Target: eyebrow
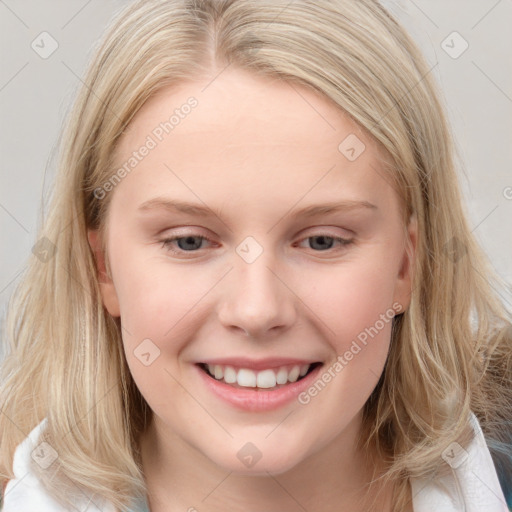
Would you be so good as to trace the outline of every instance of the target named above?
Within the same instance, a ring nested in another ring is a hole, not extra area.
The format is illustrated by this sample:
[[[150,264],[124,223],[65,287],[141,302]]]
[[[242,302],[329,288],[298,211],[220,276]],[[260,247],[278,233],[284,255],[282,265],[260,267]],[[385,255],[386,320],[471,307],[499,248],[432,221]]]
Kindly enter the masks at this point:
[[[162,210],[172,212],[179,212],[202,217],[207,217],[213,215],[220,217],[220,212],[216,212],[206,206],[201,206],[200,204],[187,202],[164,197],[156,197],[146,201],[139,206],[138,210],[142,212],[148,212],[156,210]],[[328,202],[322,204],[312,205],[291,212],[292,216],[311,217],[319,215],[359,209],[378,210],[377,206],[365,200],[342,200],[344,201]]]

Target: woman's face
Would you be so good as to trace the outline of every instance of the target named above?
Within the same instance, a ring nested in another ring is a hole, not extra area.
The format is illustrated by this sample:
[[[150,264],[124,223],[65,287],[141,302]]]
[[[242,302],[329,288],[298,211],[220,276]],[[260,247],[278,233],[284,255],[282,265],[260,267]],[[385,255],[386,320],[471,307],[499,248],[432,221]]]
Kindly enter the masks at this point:
[[[121,319],[124,350],[133,378],[154,413],[154,427],[157,434],[227,470],[254,474],[286,471],[359,429],[362,408],[381,376],[388,352],[393,314],[408,307],[410,290],[410,264],[398,198],[383,171],[382,157],[374,143],[343,113],[313,91],[281,81],[275,81],[228,69],[212,80],[162,90],[139,111],[122,138],[116,153],[116,177],[96,190],[97,197],[110,200],[106,241],[112,279],[103,275],[101,287],[104,303],[110,314]],[[97,246],[96,233],[90,232],[91,246]],[[414,246],[414,224],[408,231]]]

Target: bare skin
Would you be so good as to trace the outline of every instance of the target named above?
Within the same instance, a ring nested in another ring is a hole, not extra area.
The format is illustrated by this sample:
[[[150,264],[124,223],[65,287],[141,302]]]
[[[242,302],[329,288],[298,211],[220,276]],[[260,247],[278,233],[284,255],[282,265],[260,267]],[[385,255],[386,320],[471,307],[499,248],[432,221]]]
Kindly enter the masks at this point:
[[[111,275],[101,274],[103,302],[111,315],[122,319],[124,349],[133,378],[154,413],[153,420],[140,442],[151,512],[197,511],[202,512],[238,511],[295,512],[365,511],[361,492],[373,472],[356,448],[363,407],[383,371],[389,348],[391,325],[389,311],[403,311],[409,304],[416,229],[414,221],[404,227],[398,197],[382,171],[383,156],[376,145],[348,117],[321,96],[309,90],[253,76],[238,70],[225,70],[207,88],[208,79],[161,91],[138,112],[121,140],[115,159],[121,167],[162,121],[194,95],[199,105],[181,120],[110,193],[107,242]],[[239,409],[213,394],[199,374],[197,363],[215,357],[295,357],[322,363],[322,371],[332,367],[364,330],[374,326],[378,331],[335,375],[308,403],[291,402],[272,410],[257,412]],[[142,203],[163,196],[207,207],[216,213],[205,216],[173,211],[161,206],[140,210]],[[299,217],[294,210],[334,201],[353,202],[340,211]],[[262,459],[247,468],[236,455],[248,442],[257,447]],[[236,250],[250,236],[263,251],[249,264]],[[135,355],[142,341],[149,339],[159,355],[147,366]],[[365,148],[351,160],[338,147],[352,133]],[[178,235],[202,242],[194,249],[163,239]],[[391,511],[390,488],[379,502],[381,512]],[[88,233],[92,248],[99,249],[97,232]],[[103,255],[98,252],[99,269],[105,270]],[[327,250],[317,246],[329,241]]]

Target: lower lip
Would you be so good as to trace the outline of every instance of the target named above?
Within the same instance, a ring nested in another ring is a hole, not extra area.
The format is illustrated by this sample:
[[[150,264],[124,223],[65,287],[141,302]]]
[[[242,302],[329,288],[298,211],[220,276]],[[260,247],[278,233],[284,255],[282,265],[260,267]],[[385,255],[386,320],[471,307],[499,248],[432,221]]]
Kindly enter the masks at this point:
[[[283,387],[274,390],[256,389],[244,389],[236,388],[207,375],[205,371],[196,365],[196,368],[207,387],[216,395],[223,400],[231,405],[243,410],[256,412],[259,411],[268,411],[277,409],[291,402],[298,397],[298,395],[310,386],[319,373],[323,365],[317,367],[303,378],[295,383],[290,383]]]

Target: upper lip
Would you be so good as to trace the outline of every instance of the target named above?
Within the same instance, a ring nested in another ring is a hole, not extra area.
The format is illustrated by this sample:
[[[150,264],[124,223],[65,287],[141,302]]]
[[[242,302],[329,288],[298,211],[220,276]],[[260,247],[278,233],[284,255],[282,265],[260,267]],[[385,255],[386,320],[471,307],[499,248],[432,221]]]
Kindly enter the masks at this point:
[[[250,359],[246,357],[232,357],[230,358],[214,358],[201,361],[201,363],[211,365],[233,366],[233,367],[250,369],[255,371],[260,370],[276,368],[283,366],[312,364],[320,361],[317,360],[312,360],[293,358],[276,358],[254,359]]]

